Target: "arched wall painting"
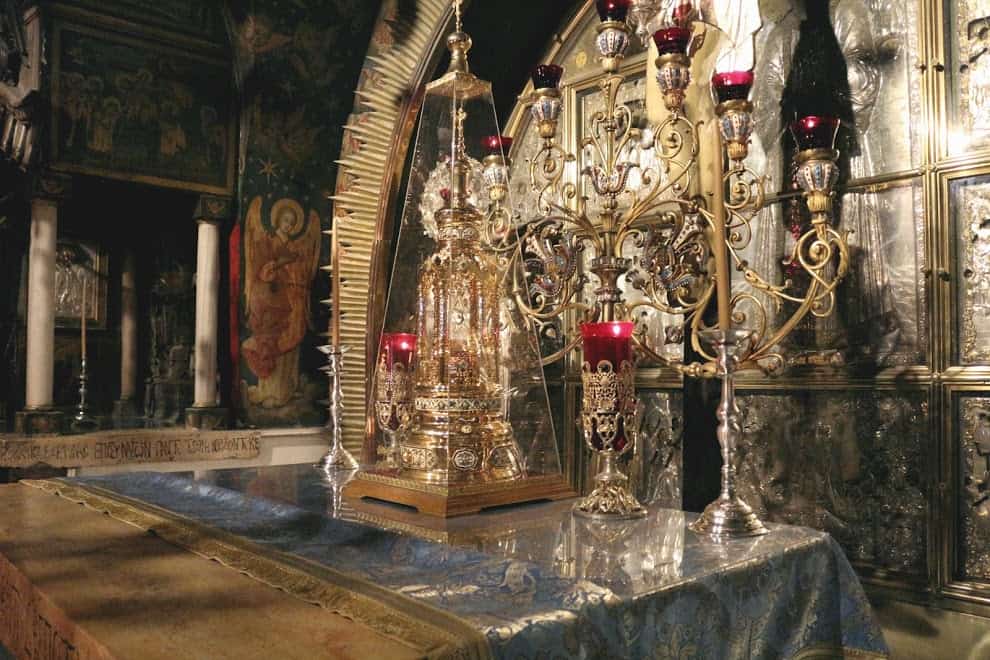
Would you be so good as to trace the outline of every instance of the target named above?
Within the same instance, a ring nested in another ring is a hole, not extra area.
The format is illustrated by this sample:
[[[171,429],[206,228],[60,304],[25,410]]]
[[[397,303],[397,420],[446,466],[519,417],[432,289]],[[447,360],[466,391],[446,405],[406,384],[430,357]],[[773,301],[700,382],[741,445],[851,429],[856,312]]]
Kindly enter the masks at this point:
[[[240,94],[241,116],[236,224],[230,239],[230,302],[231,328],[229,350],[233,376],[228,396],[239,424],[262,427],[322,424],[326,417],[326,377],[318,371],[324,360],[316,347],[322,343],[328,315],[320,301],[328,297],[329,285],[318,269],[330,257],[322,232],[330,230],[331,206],[328,195],[333,188],[345,121],[353,100],[339,90],[354,88],[380,6],[376,2],[301,0],[292,3],[258,0],[245,8],[228,2],[225,15],[236,55],[235,70]]]

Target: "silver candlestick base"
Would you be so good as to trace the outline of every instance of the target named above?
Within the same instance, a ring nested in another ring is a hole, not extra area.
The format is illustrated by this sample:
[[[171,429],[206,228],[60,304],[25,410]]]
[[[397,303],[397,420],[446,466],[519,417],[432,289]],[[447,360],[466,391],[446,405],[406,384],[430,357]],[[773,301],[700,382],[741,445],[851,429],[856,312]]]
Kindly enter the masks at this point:
[[[333,472],[348,470],[358,470],[359,464],[342,443],[341,421],[342,417],[342,395],[340,377],[344,350],[332,345],[318,347],[327,356],[328,364],[323,370],[327,372],[329,380],[329,413],[332,438],[332,443],[328,454],[324,456],[320,463],[320,468],[328,475]]]
[[[79,402],[77,405],[77,411],[72,420],[70,427],[74,432],[85,432],[95,430],[99,425],[98,421],[89,414],[89,409],[87,400],[88,386],[87,361],[83,358],[80,365],[79,386]]]
[[[736,403],[733,376],[740,355],[747,350],[752,333],[744,330],[710,330],[700,333],[701,339],[714,347],[717,352],[719,374],[722,379],[721,401],[717,411],[719,423],[717,434],[722,452],[722,480],[720,497],[708,506],[699,518],[690,525],[691,530],[717,542],[729,539],[764,535],[769,532],[752,509],[736,494],[736,456],[738,439],[741,432],[740,409]]]
[[[320,466],[325,472],[336,471],[357,470],[359,465],[355,458],[342,446],[331,446],[330,451],[321,459]]]

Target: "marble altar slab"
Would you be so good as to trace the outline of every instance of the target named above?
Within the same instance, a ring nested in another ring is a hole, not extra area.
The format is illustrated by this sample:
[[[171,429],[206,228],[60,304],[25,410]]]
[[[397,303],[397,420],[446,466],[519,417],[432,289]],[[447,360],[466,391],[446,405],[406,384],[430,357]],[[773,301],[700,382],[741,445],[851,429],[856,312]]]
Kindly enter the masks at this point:
[[[244,660],[278,658],[421,658],[424,651],[379,634],[363,625],[326,611],[182,549],[142,530],[33,488],[13,484],[0,487],[0,635],[0,658],[53,658],[79,660],[114,658]]]
[[[354,516],[312,467],[207,472],[206,482],[150,473],[43,482],[42,487],[118,516],[120,502],[140,513],[166,516],[157,522],[144,517],[143,524],[165,538],[203,554],[196,533],[225,541],[233,538],[238,548],[342,585],[343,575],[360,595],[402,611],[412,602],[462,640],[456,651],[483,657],[632,657],[766,658],[819,657],[887,657],[886,646],[862,590],[842,552],[827,533],[775,524],[769,536],[717,545],[705,542],[686,530],[692,515],[653,506],[647,519],[630,524],[603,525],[576,520],[562,503],[539,505],[457,521],[459,532],[442,545],[419,537],[414,525],[360,524],[345,519]],[[465,630],[475,630],[484,642],[481,649]],[[253,575],[251,565],[237,564],[238,569]],[[272,585],[272,573],[260,577]],[[213,557],[224,553],[212,546]]]

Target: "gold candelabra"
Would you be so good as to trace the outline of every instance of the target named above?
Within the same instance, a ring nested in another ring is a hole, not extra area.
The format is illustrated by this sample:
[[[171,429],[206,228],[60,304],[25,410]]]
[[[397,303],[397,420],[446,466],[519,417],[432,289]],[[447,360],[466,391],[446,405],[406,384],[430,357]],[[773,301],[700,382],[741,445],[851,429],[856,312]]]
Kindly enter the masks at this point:
[[[691,76],[693,32],[697,14],[689,4],[680,4],[653,35],[658,51],[656,80],[668,114],[647,132],[633,126],[633,111],[617,100],[624,81],[618,72],[630,42],[631,31],[626,22],[629,0],[598,0],[600,22],[596,42],[605,76],[600,84],[606,106],[591,117],[588,135],[579,142],[588,163],[579,173],[592,187],[597,203],[595,212],[566,172],[579,156],[565,151],[556,141],[562,98],[558,88],[563,69],[553,65],[539,65],[533,73],[534,92],[526,99],[540,136],[541,148],[529,164],[530,183],[537,194],[536,218],[525,218],[517,232],[498,231],[510,259],[523,259],[527,269],[511,268],[515,301],[541,333],[556,333],[558,325],[572,318],[586,324],[631,321],[642,308],[682,317],[692,348],[702,359],[687,363],[669,360],[651,345],[644,327],[638,327],[631,338],[638,353],[691,377],[718,377],[724,380],[717,435],[723,452],[722,491],[694,526],[695,531],[717,538],[766,533],[765,527],[735,492],[735,448],[740,430],[732,374],[751,368],[777,374],[786,364],[778,346],[808,314],[821,318],[833,312],[837,285],[848,269],[846,238],[831,226],[832,189],[838,174],[834,141],[839,121],[826,117],[802,117],[791,125],[798,151],[797,173],[811,217],[810,228],[796,240],[788,259],[802,272],[806,287],[789,278],[779,285],[751,268],[741,254],[753,237],[754,219],[765,204],[764,178],[745,165],[753,120],[748,95],[754,78],[749,70],[715,73],[711,87],[717,103],[714,117],[690,120],[683,105]],[[608,442],[591,447],[607,459],[594,491],[577,506],[584,515],[634,516],[643,509],[628,491],[616,498],[617,470]],[[620,364],[590,364],[585,344],[584,390],[619,392]],[[656,165],[645,166],[623,160],[626,149],[636,141],[656,151]],[[562,349],[544,358],[545,365],[560,359],[579,346],[582,334],[569,327]],[[697,195],[700,162],[715,163],[716,174]],[[770,327],[769,304],[791,312],[778,327]],[[623,279],[643,295],[637,302],[626,301],[620,284]],[[733,292],[730,273],[734,266],[750,289]],[[580,294],[589,280],[594,286],[593,300],[583,300]],[[714,304],[718,322],[706,324],[704,311]],[[589,253],[590,281],[579,263],[582,253]],[[630,175],[637,170],[638,186],[630,186]],[[607,385],[601,381],[605,372],[613,377]],[[518,251],[509,245],[518,234]],[[635,441],[628,424],[624,436]]]

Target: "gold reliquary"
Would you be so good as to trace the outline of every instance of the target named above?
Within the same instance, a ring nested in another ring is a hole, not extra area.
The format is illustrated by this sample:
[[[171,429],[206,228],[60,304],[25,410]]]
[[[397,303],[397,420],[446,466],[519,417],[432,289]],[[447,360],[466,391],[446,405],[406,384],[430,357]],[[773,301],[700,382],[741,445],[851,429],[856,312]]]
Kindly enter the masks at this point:
[[[374,452],[365,451],[365,464],[344,492],[347,497],[373,498],[415,507],[422,513],[446,517],[475,512],[487,507],[544,499],[557,499],[574,495],[563,478],[535,330],[516,305],[522,293],[511,284],[520,280],[508,269],[521,267],[510,251],[518,249],[508,192],[508,138],[500,137],[489,84],[471,74],[466,63],[471,38],[458,30],[447,39],[452,58],[449,72],[427,86],[408,185],[382,333],[372,378],[369,427],[374,430]]]

